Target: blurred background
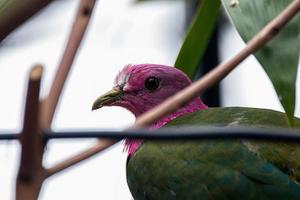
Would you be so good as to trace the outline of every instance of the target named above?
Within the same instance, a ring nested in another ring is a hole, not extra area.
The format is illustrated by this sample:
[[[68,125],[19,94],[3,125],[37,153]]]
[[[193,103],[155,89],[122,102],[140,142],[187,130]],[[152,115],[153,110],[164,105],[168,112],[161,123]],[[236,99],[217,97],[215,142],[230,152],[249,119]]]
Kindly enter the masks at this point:
[[[185,32],[196,8],[197,1],[153,1],[138,3],[132,0],[102,0],[97,2],[90,23],[75,60],[70,74],[65,85],[54,120],[53,126],[54,130],[79,129],[99,129],[107,128],[117,130],[124,129],[134,122],[134,117],[127,111],[121,108],[103,108],[95,112],[90,112],[93,99],[112,88],[114,77],[123,66],[130,63],[155,63],[173,65],[182,43]],[[42,96],[47,94],[64,49],[72,25],[79,0],[56,0],[29,20],[7,37],[0,45],[0,89],[1,93],[0,106],[0,132],[17,132],[21,130],[27,78],[30,68],[37,63],[41,63],[46,67],[42,82]],[[126,156],[121,142],[111,148],[76,166],[54,176],[45,182],[41,192],[40,199],[44,200],[61,199],[105,199],[109,200],[132,199],[126,183],[125,168]],[[217,86],[204,94],[203,99],[210,106],[244,106],[282,110],[272,86],[265,73],[254,58],[250,57],[245,61]],[[226,60],[237,52],[245,45],[226,17],[222,15],[198,74],[199,77],[220,62]],[[0,200],[9,200],[14,198],[16,172],[18,168],[20,148],[18,142],[12,142],[0,141]],[[45,154],[45,165],[50,166],[80,151],[93,144],[95,140],[53,140],[48,143]],[[299,104],[296,104],[296,116],[300,116]]]

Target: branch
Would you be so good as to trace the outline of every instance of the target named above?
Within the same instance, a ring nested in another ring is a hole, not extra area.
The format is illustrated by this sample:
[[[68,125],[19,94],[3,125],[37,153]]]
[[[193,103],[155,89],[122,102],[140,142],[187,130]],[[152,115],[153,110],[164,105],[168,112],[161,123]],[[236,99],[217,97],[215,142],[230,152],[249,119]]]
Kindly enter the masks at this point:
[[[128,129],[135,129],[142,128],[153,123],[164,116],[173,112],[184,105],[191,100],[196,97],[208,88],[215,84],[221,80],[225,77],[239,64],[246,58],[253,53],[265,45],[269,41],[276,36],[283,27],[286,24],[299,12],[300,8],[300,0],[294,0],[286,9],[260,31],[253,39],[249,41],[245,48],[233,57],[227,61],[221,64],[208,73],[200,79],[188,87],[179,92],[173,96],[169,98],[161,104],[140,116],[133,125]],[[76,163],[84,160],[102,151],[102,149],[95,146],[95,150],[91,151],[93,147],[84,152],[81,153],[76,156],[65,161],[57,165],[62,169],[72,166],[71,160],[75,159],[80,156],[80,160],[78,159]],[[116,140],[111,140],[109,141],[105,141],[103,148],[104,150],[118,141]],[[52,170],[52,174],[61,171],[59,170],[56,171]]]
[[[51,124],[60,95],[62,91],[64,83],[67,77],[72,65],[74,59],[76,55],[77,51],[85,32],[91,16],[94,6],[96,0],[81,0],[79,6],[73,26],[61,61],[59,67],[57,71],[48,96],[42,103],[43,107],[41,120],[41,124],[44,129],[49,129],[51,126]]]
[[[42,166],[43,151],[44,147],[42,138],[40,134],[38,125],[39,107],[39,100],[40,84],[42,72],[42,66],[35,66],[30,72],[26,102],[24,121],[23,129],[21,135],[20,140],[22,148],[21,155],[20,166],[17,177],[16,194],[16,200],[27,199],[37,199],[40,188],[42,183],[44,179],[44,170]]]
[[[20,25],[32,16],[51,2],[53,1],[51,0],[21,0],[23,1],[17,0],[4,0],[0,5],[0,25],[1,29],[0,30],[0,42],[11,32]]]
[[[66,48],[62,59],[58,69],[51,88],[47,99],[44,100],[42,105],[43,111],[41,119],[41,125],[45,130],[50,128],[58,101],[63,88],[64,83],[67,77],[70,70],[80,44],[85,32],[91,16],[96,0],[81,0],[77,12],[76,16]],[[89,149],[85,152],[71,159],[65,161],[63,166],[59,164],[56,166],[47,170],[47,177],[72,165],[82,160],[81,156],[82,157],[89,157],[93,155],[97,152],[103,150],[103,145],[111,145],[113,143],[104,141],[99,141],[99,144]]]

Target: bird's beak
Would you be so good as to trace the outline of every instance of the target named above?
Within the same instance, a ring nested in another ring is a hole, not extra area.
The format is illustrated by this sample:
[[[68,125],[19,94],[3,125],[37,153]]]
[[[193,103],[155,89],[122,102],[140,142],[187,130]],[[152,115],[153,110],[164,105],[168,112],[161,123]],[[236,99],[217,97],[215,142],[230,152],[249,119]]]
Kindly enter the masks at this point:
[[[114,87],[112,90],[102,95],[95,100],[92,107],[92,111],[100,108],[104,106],[109,105],[115,102],[120,99],[123,95],[123,91],[119,88],[118,87]]]

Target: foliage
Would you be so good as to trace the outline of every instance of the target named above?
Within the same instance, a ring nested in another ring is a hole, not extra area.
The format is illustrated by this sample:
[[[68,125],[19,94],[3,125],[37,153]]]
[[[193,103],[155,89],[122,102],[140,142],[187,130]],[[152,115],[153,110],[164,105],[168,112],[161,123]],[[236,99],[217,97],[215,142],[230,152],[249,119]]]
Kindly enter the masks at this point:
[[[185,39],[178,56],[176,61],[175,66],[183,71],[191,78],[192,78],[204,54],[211,36],[216,24],[219,15],[220,9],[220,0],[203,0],[199,6],[197,12],[191,25],[186,35]]]
[[[300,47],[300,17],[299,15],[288,23],[279,33],[276,37],[255,54],[255,56],[262,66],[269,77],[277,93],[278,97],[286,112],[289,118],[291,123],[293,123],[293,118],[295,106],[295,87]],[[233,23],[243,39],[246,43],[270,21],[276,17],[280,12],[290,4],[293,0],[245,0],[222,0],[223,4],[231,18]]]

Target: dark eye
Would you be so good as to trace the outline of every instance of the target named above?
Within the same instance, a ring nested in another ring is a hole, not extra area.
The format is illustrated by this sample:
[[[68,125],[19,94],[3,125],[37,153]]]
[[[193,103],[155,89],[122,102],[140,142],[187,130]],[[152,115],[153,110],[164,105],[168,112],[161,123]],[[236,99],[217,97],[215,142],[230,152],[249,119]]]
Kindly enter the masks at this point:
[[[148,90],[152,91],[157,89],[159,86],[159,82],[158,78],[154,77],[150,77],[146,79],[145,82],[145,86]]]

